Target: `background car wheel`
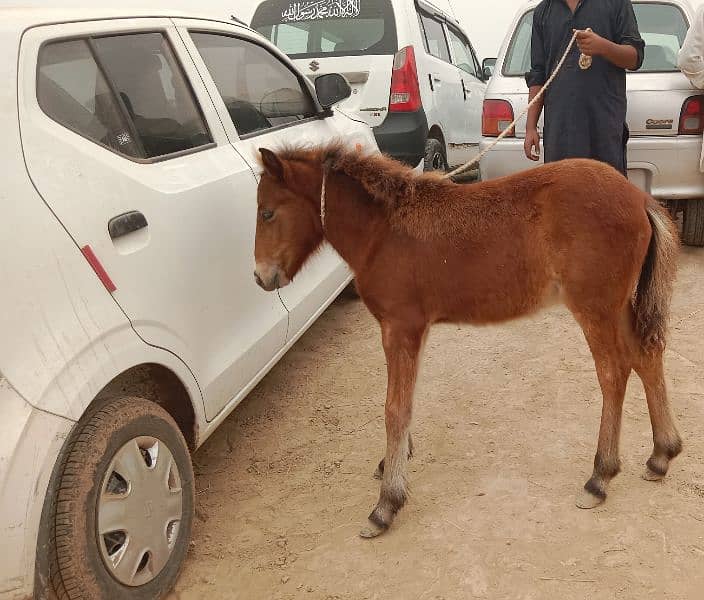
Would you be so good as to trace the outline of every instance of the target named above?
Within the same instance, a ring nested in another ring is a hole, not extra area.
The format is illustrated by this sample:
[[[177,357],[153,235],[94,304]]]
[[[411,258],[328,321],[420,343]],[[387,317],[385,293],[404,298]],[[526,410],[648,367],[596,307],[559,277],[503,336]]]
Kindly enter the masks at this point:
[[[445,172],[447,169],[447,161],[443,145],[439,140],[432,138],[428,138],[426,141],[425,148],[424,171],[438,171]]]
[[[194,512],[194,479],[188,447],[177,425],[167,412],[151,401],[130,397],[117,399],[102,405],[79,422],[70,440],[54,491],[56,495],[53,530],[51,534],[52,568],[52,586],[60,599],[141,599],[159,599],[173,587],[187,554]]]
[[[692,246],[704,246],[704,199],[698,199],[694,200],[687,200],[684,205],[683,216],[683,226],[682,237],[684,244]]]

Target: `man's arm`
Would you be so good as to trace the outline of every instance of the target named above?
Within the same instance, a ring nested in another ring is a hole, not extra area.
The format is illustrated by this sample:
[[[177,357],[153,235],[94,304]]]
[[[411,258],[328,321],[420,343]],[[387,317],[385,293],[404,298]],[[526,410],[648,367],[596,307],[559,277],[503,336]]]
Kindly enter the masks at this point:
[[[543,97],[536,102],[534,106],[530,108],[527,116],[526,135],[524,145],[524,150],[527,158],[534,161],[538,161],[540,157],[540,137],[537,127],[539,119],[543,109],[544,104]],[[539,85],[529,87],[529,102],[531,102],[543,87]]]
[[[693,24],[690,28],[678,57],[678,66],[693,85],[700,89],[704,89],[704,4],[698,10]]]
[[[526,82],[529,88],[529,101],[533,100],[547,80],[547,70],[542,31],[540,25],[540,16],[534,14],[531,44],[531,69],[526,75]],[[540,154],[540,137],[537,126],[543,107],[543,101],[539,100],[530,110],[527,116],[526,133],[524,144],[524,150],[526,157],[533,161],[538,161]]]
[[[634,71],[639,69],[643,64],[645,44],[640,34],[631,0],[621,0],[616,5],[616,12],[612,15],[613,41],[604,38],[595,33],[583,31],[579,33],[577,40],[578,46],[583,53],[592,56],[600,56],[618,67]]]
[[[636,70],[640,67],[638,52],[636,48],[630,44],[618,44],[600,36],[594,32],[588,31],[579,31],[577,38],[577,43],[579,48],[582,53],[588,56],[601,56],[616,66],[625,69],[632,70]]]

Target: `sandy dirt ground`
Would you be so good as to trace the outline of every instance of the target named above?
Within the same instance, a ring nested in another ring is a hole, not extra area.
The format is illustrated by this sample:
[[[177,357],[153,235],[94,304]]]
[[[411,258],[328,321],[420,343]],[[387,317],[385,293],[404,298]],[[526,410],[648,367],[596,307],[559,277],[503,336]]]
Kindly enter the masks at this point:
[[[663,483],[648,483],[640,477],[653,444],[642,384],[633,376],[627,393],[622,440],[622,473],[613,481],[607,503],[590,512],[575,508],[574,497],[591,472],[602,403],[589,350],[576,323],[559,307],[527,320],[490,328],[444,326],[431,330],[416,400],[413,431],[416,453],[410,467],[411,499],[388,534],[370,542],[356,535],[377,499],[378,483],[371,476],[384,450],[385,365],[378,328],[360,301],[346,292],[319,320],[195,456],[197,480],[197,517],[188,561],[173,595],[173,599],[448,600],[474,598],[523,600],[536,599],[638,599],[699,600],[704,595],[704,251],[684,249],[674,305],[671,342],[667,355],[667,379],[686,448]]]

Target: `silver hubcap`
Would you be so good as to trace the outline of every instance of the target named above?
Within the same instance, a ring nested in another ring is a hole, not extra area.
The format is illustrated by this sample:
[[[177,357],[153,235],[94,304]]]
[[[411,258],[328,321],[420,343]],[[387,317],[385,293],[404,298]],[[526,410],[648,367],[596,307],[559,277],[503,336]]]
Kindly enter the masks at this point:
[[[168,562],[175,545],[182,516],[182,489],[178,469],[172,454],[164,442],[152,437],[138,437],[129,441],[114,456],[103,481],[97,509],[97,527],[98,541],[103,561],[114,578],[124,585],[137,586],[143,585],[154,579]]]

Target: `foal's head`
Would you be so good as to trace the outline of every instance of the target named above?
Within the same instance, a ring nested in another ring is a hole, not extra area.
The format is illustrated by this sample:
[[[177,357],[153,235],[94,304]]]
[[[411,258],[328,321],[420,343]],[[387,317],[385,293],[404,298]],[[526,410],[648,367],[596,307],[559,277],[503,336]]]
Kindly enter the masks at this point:
[[[264,290],[271,291],[288,285],[312,253],[316,251],[322,242],[323,236],[320,214],[320,190],[322,179],[320,153],[299,151],[294,158],[287,158],[285,153],[278,154],[266,149],[260,149],[264,172],[258,187],[258,207],[255,246],[255,280]]]

